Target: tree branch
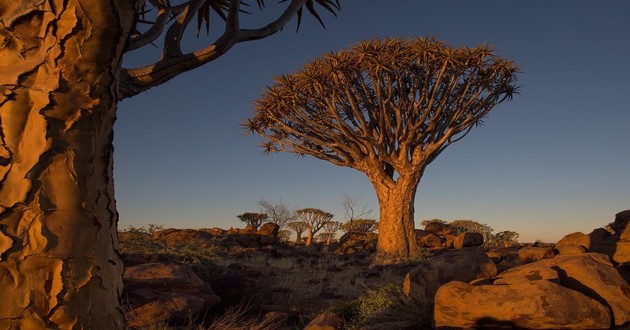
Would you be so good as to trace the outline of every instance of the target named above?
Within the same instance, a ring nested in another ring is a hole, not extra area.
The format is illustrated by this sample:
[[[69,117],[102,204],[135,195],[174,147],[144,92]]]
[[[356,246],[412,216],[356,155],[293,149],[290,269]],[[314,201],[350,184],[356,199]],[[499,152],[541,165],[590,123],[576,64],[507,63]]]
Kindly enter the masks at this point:
[[[191,0],[192,2],[183,10],[182,15],[174,25],[169,28],[165,40],[163,58],[155,63],[140,68],[132,69],[122,68],[118,91],[118,98],[123,99],[133,96],[165,82],[184,72],[192,70],[214,60],[224,54],[236,44],[240,42],[265,38],[279,31],[295,16],[297,12],[307,0],[293,0],[276,20],[259,29],[240,29],[238,15],[240,0],[231,0],[225,31],[215,42],[203,49],[190,53],[182,55],[180,44],[183,31],[201,2],[200,0]]]

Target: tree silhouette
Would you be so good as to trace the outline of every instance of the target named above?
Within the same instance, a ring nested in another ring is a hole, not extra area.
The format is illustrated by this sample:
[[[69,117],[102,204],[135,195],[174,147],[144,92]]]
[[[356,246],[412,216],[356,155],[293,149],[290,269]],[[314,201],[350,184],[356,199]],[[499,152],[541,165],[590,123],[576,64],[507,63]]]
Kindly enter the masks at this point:
[[[322,229],[325,224],[332,220],[333,214],[323,211],[319,209],[311,208],[307,208],[303,209],[296,210],[297,217],[306,225],[307,237],[306,245],[308,246],[312,243],[314,235],[320,230]]]
[[[0,328],[116,329],[125,327],[121,302],[123,265],[118,250],[117,226],[118,216],[114,195],[113,172],[113,128],[118,100],[133,96],[225,55],[235,44],[268,37],[279,31],[295,16],[300,21],[305,10],[319,21],[322,10],[337,14],[339,3],[332,0],[290,0],[274,5],[281,11],[266,24],[245,29],[241,23],[243,12],[241,6],[254,2],[234,0],[22,0],[0,2],[0,218],[0,273],[12,276],[0,276]],[[162,48],[162,55],[156,62],[137,68],[122,67],[124,53],[152,45]],[[198,31],[210,28],[212,19],[213,32],[207,46],[189,53],[181,48],[187,26],[196,23]],[[255,0],[263,8],[266,1]]]
[[[256,213],[248,212],[240,215],[237,215],[237,218],[249,226],[252,226],[257,229],[262,225],[264,221],[265,221],[269,218],[267,214],[261,213]]]
[[[293,220],[295,216],[291,210],[288,204],[281,201],[271,202],[263,199],[258,202],[258,204],[264,212],[269,215],[269,221],[278,225],[281,229],[286,227],[287,223]]]
[[[405,261],[417,254],[414,232],[413,206],[416,190],[424,170],[446,147],[467,135],[495,105],[512,98],[516,88],[515,84],[517,70],[512,62],[496,56],[490,46],[454,48],[430,37],[411,40],[394,39],[362,41],[348,50],[327,54],[307,64],[295,73],[276,77],[275,82],[256,102],[255,115],[244,124],[248,130],[264,138],[262,145],[266,153],[283,151],[312,156],[340,166],[352,167],[365,173],[375,189],[380,209],[379,235],[375,263],[381,264]]]

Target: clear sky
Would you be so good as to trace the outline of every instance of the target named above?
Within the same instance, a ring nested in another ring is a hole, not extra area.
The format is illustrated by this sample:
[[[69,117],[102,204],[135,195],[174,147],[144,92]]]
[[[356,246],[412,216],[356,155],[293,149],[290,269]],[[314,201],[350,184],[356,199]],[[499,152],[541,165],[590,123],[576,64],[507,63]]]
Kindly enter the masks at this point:
[[[306,14],[300,31],[295,34],[295,20],[281,32],[265,40],[239,44],[221,58],[120,104],[115,131],[115,186],[121,228],[151,224],[187,228],[242,226],[235,215],[259,210],[256,202],[262,198],[272,201],[281,200],[295,208],[316,207],[335,214],[335,220],[344,221],[341,200],[344,193],[354,196],[374,210],[371,217],[378,218],[378,206],[373,189],[364,174],[310,157],[298,158],[290,154],[261,155],[258,136],[244,136],[240,124],[253,112],[253,102],[277,74],[291,72],[328,50],[339,50],[361,40],[377,37],[435,36],[455,46],[494,44],[498,54],[521,65],[521,95],[495,108],[480,127],[449,148],[427,168],[419,186],[415,204],[416,227],[424,219],[472,219],[489,225],[497,231],[512,230],[521,234],[521,241],[555,241],[573,231],[589,232],[614,220],[614,214],[630,207],[630,1],[533,0],[521,1],[489,0],[470,1],[458,0],[342,0],[342,10],[337,19],[322,11],[326,30]],[[160,51],[151,47],[128,55],[124,62],[130,66],[157,56]],[[260,11],[252,6],[253,15],[244,19],[255,25],[274,13],[274,1],[267,1],[271,10]],[[203,36],[190,42],[191,49],[209,40]]]

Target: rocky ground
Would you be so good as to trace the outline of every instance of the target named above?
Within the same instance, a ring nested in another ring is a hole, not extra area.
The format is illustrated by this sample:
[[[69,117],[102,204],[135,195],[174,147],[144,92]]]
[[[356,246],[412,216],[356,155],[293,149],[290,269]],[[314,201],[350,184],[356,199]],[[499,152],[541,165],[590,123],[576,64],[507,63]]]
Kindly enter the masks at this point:
[[[618,214],[608,229],[598,228],[589,233],[571,233],[552,246],[522,245],[483,251],[483,237],[475,233],[452,234],[447,225],[435,224],[417,232],[416,238],[422,249],[421,258],[406,265],[370,267],[371,256],[375,249],[377,234],[347,234],[329,246],[317,244],[308,247],[279,241],[277,225],[265,224],[259,228],[231,229],[132,229],[119,233],[125,266],[123,299],[129,327],[139,329],[385,329],[456,328],[602,329],[629,327],[630,321],[630,214],[629,210]]]

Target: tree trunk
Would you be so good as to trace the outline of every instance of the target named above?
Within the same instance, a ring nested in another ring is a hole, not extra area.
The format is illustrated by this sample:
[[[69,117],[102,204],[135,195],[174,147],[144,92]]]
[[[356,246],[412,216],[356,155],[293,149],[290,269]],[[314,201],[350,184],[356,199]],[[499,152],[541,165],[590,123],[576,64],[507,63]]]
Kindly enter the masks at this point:
[[[123,328],[124,322],[119,300],[122,289],[122,262],[117,251],[117,220],[112,175],[112,127],[115,119],[117,75],[126,40],[134,23],[135,12],[132,1],[117,0],[0,1],[0,181],[0,328],[27,329],[60,328],[110,329]]]
[[[312,243],[312,241],[314,233],[312,228],[307,228],[307,239],[305,244],[306,246],[310,246]]]
[[[326,244],[326,245],[330,245],[332,241],[333,235],[333,233],[328,233]]]
[[[302,243],[302,235],[301,237],[302,232],[296,232],[296,243]]]
[[[378,232],[377,251],[373,263],[377,265],[388,264],[395,264],[408,262],[417,256],[417,244],[415,238],[414,209],[414,200],[417,187],[421,174],[404,177],[399,177],[395,184],[387,186],[378,180],[371,180],[375,188],[379,204],[380,214],[380,221],[378,227]]]

